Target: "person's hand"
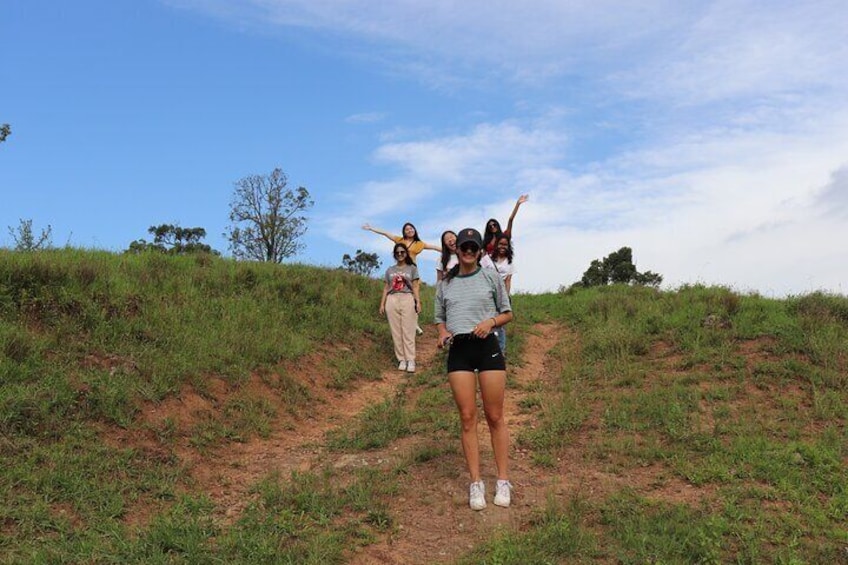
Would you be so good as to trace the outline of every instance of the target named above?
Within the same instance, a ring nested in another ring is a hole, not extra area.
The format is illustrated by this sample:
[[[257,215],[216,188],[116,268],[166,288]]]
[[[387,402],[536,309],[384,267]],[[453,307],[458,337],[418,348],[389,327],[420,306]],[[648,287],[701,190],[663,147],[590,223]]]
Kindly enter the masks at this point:
[[[477,324],[472,331],[475,336],[479,338],[484,338],[490,334],[494,329],[495,321],[491,318],[482,321]]]
[[[415,304],[415,312],[418,314],[422,313],[421,312],[421,306],[420,302],[416,301]]]
[[[452,340],[452,334],[448,333],[440,333],[438,343],[438,347],[441,349],[449,346]]]
[[[518,198],[518,202],[517,202],[519,205],[524,203],[525,202],[529,199],[529,195],[527,194],[523,194]]]
[[[362,229],[371,231],[370,230],[372,229],[370,225],[371,224],[366,223],[362,225]]]
[[[385,307],[382,303],[379,307],[379,313],[381,316],[385,314]]]

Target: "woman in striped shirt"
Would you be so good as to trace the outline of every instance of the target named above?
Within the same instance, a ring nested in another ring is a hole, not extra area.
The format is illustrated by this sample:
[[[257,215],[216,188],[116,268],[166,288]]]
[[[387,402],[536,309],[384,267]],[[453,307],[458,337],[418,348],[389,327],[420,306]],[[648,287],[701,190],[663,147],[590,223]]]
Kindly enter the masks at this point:
[[[461,440],[471,480],[469,491],[469,504],[472,509],[480,510],[486,507],[485,487],[480,475],[479,444],[477,433],[476,391],[479,383],[484,411],[490,432],[497,470],[497,478],[494,501],[495,505],[506,507],[510,505],[512,486],[508,479],[508,457],[509,435],[503,411],[506,377],[505,360],[493,330],[511,321],[513,317],[510,302],[502,280],[496,271],[482,268],[479,263],[484,251],[480,232],[470,227],[459,231],[456,242],[458,262],[437,285],[435,304],[435,320],[438,326],[440,346],[450,346],[447,363],[448,378],[459,413],[462,428]]]

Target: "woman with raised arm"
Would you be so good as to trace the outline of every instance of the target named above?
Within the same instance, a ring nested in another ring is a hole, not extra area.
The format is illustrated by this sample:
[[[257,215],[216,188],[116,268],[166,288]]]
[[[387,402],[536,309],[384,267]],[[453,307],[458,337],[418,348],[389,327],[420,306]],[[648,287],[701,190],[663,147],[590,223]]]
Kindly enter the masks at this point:
[[[387,315],[389,323],[399,370],[409,372],[415,372],[416,345],[415,341],[420,307],[419,285],[420,281],[418,270],[409,256],[406,246],[402,243],[396,243],[393,249],[393,254],[396,264],[388,268],[384,276],[385,283],[378,313]]]
[[[476,391],[479,385],[484,413],[490,432],[497,471],[494,505],[505,507],[510,506],[512,486],[508,477],[509,434],[504,416],[504,400],[506,380],[506,362],[493,331],[511,321],[513,317],[510,302],[501,278],[494,270],[482,268],[479,262],[483,254],[481,233],[471,227],[460,231],[456,239],[458,262],[437,285],[435,303],[435,320],[438,326],[440,347],[450,346],[447,361],[448,380],[458,409],[461,423],[461,442],[471,480],[469,488],[469,505],[474,510],[481,510],[486,507],[485,486],[481,479],[477,419]]]
[[[414,225],[408,222],[403,225],[402,231],[402,235],[393,234],[374,227],[366,223],[361,228],[384,236],[395,243],[402,243],[406,246],[410,258],[414,264],[418,254],[425,249],[437,251],[441,251],[441,248],[427,243],[421,240]]]
[[[486,254],[493,255],[495,250],[495,246],[498,238],[502,235],[506,235],[512,237],[513,222],[520,206],[529,199],[529,195],[525,194],[519,197],[510,216],[509,217],[506,230],[502,230],[499,222],[495,218],[491,218],[487,221],[484,233],[483,244]]]

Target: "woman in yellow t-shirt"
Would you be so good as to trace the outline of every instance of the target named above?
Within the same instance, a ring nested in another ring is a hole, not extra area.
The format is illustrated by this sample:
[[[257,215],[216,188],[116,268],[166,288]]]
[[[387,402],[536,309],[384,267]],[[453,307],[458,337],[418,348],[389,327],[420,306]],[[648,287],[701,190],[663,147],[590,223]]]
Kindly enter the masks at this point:
[[[421,240],[418,235],[417,230],[413,224],[408,222],[403,225],[402,235],[392,234],[380,229],[375,228],[366,223],[361,228],[384,236],[396,244],[403,243],[408,250],[409,256],[413,263],[416,263],[416,259],[418,254],[425,249],[437,251],[441,251],[441,247],[429,244]]]

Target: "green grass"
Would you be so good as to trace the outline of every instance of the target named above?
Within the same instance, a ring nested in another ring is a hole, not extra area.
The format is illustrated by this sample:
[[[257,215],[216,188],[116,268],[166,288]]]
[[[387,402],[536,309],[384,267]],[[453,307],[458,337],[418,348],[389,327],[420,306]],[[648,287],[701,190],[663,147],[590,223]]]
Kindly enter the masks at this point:
[[[641,494],[625,486],[605,498],[585,501],[583,514],[573,526],[600,532],[595,549],[573,549],[564,557],[546,557],[538,562],[585,562],[596,558],[619,563],[832,563],[845,562],[848,476],[848,385],[848,298],[818,294],[780,300],[737,294],[728,289],[694,286],[664,293],[646,289],[616,287],[571,291],[558,296],[520,296],[515,308],[533,321],[556,321],[576,331],[580,343],[557,355],[568,359],[568,370],[538,394],[543,400],[527,407],[538,414],[538,426],[522,439],[541,466],[556,466],[557,454],[579,436],[588,446],[584,454],[588,464],[623,478],[642,468],[654,468],[658,484],[642,486],[649,491],[672,479],[709,493],[702,503],[681,504],[662,496]],[[508,563],[497,550],[487,550],[480,562]],[[529,534],[506,543],[514,550],[538,533],[532,528]],[[559,519],[574,522],[573,514],[561,509]],[[543,552],[541,543],[525,551]]]
[[[306,266],[239,263],[215,257],[134,256],[67,249],[32,254],[0,252],[0,563],[345,563],[356,549],[397,533],[398,518],[391,504],[411,473],[426,470],[447,481],[464,470],[444,469],[443,458],[460,459],[458,417],[443,375],[443,359],[407,378],[394,395],[372,405],[327,437],[328,458],[310,472],[267,475],[250,487],[246,509],[232,521],[221,521],[221,511],[188,476],[182,449],[208,461],[223,445],[265,437],[320,409],[326,393],[341,394],[375,380],[393,359],[387,322],[376,313],[381,283],[339,271]],[[523,365],[534,324],[556,324],[562,338],[547,355],[548,376],[521,389],[519,410],[534,422],[514,440],[547,479],[559,477],[561,456],[579,447],[580,464],[612,481],[599,492],[550,493],[545,505],[456,558],[458,563],[845,563],[848,509],[848,298],[820,293],[777,300],[694,284],[670,291],[618,286],[514,297],[516,320],[508,329],[511,365]],[[387,450],[404,438],[416,439],[392,468],[335,469],[331,462],[338,451]],[[209,409],[186,423],[178,411],[155,421],[145,415],[191,394]],[[433,288],[423,288],[424,323],[429,322]],[[675,498],[680,488],[697,496]]]
[[[343,389],[358,379],[373,379],[390,357],[388,327],[375,315],[380,289],[378,282],[339,271],[304,266],[239,263],[212,257],[167,257],[154,254],[126,255],[74,250],[28,253],[0,252],[0,454],[5,462],[0,473],[0,562],[252,562],[238,532],[213,525],[211,503],[192,488],[175,448],[181,439],[202,454],[228,443],[269,436],[276,421],[314,409],[316,395],[302,379],[291,375],[305,358],[321,358],[330,386]],[[170,417],[150,427],[140,413],[179,395],[187,388],[208,399],[211,407],[185,431]],[[290,562],[327,562],[319,534],[304,547],[291,554]],[[149,524],[133,527],[131,518],[139,507],[155,509]],[[360,526],[338,537],[335,562]],[[360,519],[368,531],[389,523],[378,515]],[[213,378],[229,391],[225,398],[216,402]],[[155,444],[131,441],[125,449],[120,443],[132,437],[150,437]],[[248,384],[257,378],[267,386],[262,395]],[[103,434],[117,438],[104,443]]]

